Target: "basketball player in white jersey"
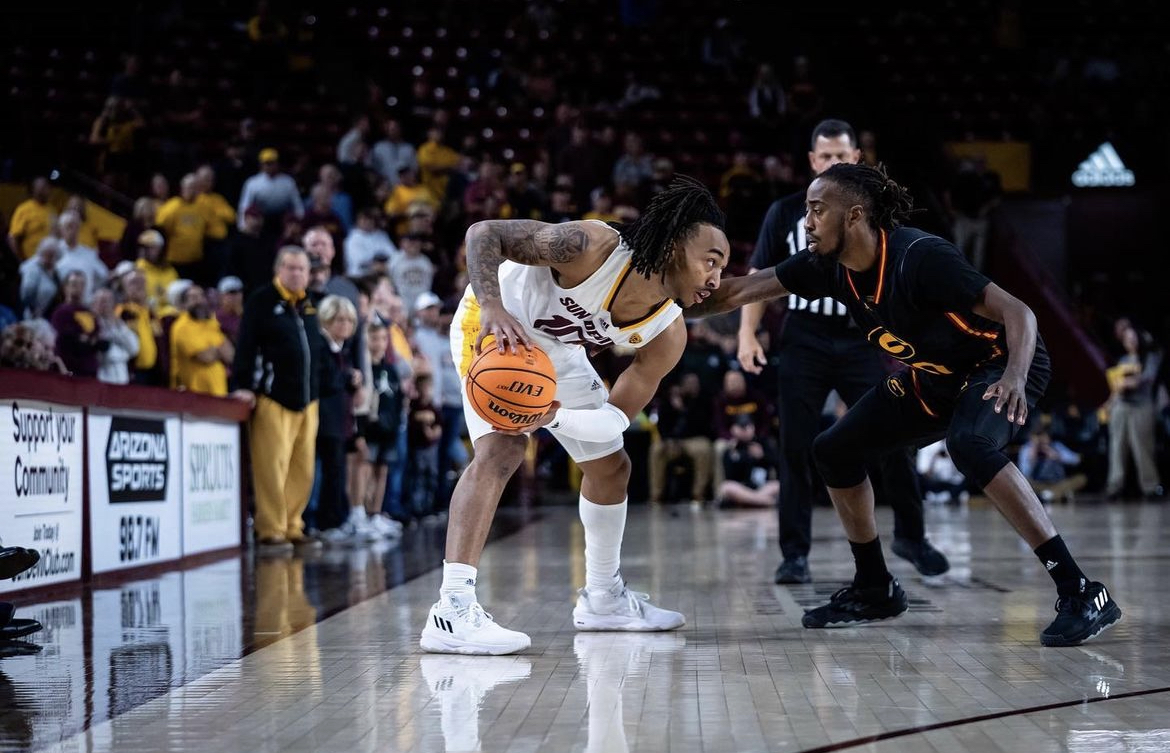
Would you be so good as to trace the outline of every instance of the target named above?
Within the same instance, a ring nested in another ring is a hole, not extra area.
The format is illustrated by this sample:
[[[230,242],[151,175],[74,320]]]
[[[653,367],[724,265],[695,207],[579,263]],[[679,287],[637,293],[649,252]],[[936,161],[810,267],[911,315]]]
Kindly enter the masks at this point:
[[[677,363],[688,339],[682,309],[702,302],[718,287],[730,254],[721,212],[709,191],[698,182],[681,176],[650,202],[644,214],[622,234],[598,220],[551,224],[527,220],[480,221],[467,230],[466,251],[470,284],[451,325],[451,348],[463,377],[487,335],[501,351],[536,345],[546,351],[557,370],[556,403],[533,429],[547,427],[583,471],[579,510],[585,533],[586,580],[572,614],[579,630],[655,631],[676,629],[686,622],[682,614],[653,606],[646,595],[628,590],[620,572],[620,552],[626,518],[630,460],[623,448],[623,432],[654,396],[661,380]],[[464,387],[464,409],[475,457],[458,481],[450,505],[443,578],[439,600],[432,607],[419,644],[427,652],[506,655],[530,646],[529,635],[497,625],[478,603],[475,590],[477,567],[501,493],[524,458],[527,436],[493,429],[471,407]],[[608,391],[587,358],[587,351],[619,344],[635,348],[634,360]]]

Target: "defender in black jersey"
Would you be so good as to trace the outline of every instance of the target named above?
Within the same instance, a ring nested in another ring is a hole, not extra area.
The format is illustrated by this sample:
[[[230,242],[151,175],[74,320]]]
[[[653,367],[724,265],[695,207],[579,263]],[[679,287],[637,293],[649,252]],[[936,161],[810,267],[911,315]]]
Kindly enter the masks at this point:
[[[873,491],[865,471],[866,464],[893,447],[927,443],[943,436],[958,469],[983,490],[1045,565],[1057,588],[1056,619],[1040,634],[1043,646],[1076,646],[1121,620],[1121,610],[1101,582],[1091,582],[1079,568],[1030,485],[1002,450],[1024,423],[1049,382],[1050,364],[1031,309],[975,270],[949,241],[899,225],[912,204],[909,195],[879,167],[839,164],[823,172],[806,192],[808,248],[768,271],[726,281],[702,307],[701,316],[793,292],[808,298],[830,296],[845,304],[870,343],[908,367],[874,387],[814,441],[813,455],[850,541],[856,565],[854,584],[835,593],[828,604],[806,612],[801,622],[808,628],[835,627],[899,616],[908,606],[905,594],[886,568],[874,521]]]
[[[812,461],[812,440],[821,427],[823,405],[834,389],[848,407],[890,371],[878,353],[872,350],[844,304],[830,297],[807,298],[794,294],[788,297],[782,328],[772,340],[778,344],[778,403],[780,419],[780,496],[778,501],[779,541],[782,557],[773,579],[778,583],[802,583],[811,581],[807,560],[812,542],[812,505],[821,488]],[[894,513],[893,552],[913,563],[922,575],[940,575],[949,569],[947,558],[927,541],[923,520],[922,497],[910,448],[884,455],[877,470],[877,486]],[[805,225],[805,196],[803,192],[774,201],[766,214],[750,263],[752,270],[769,268],[806,248]],[[812,133],[809,156],[810,168],[815,176],[835,164],[861,162],[855,132],[847,122],[828,118],[817,124]],[[765,307],[764,303],[746,305],[741,313],[738,339],[740,364],[750,373],[760,373],[765,357],[756,334]]]

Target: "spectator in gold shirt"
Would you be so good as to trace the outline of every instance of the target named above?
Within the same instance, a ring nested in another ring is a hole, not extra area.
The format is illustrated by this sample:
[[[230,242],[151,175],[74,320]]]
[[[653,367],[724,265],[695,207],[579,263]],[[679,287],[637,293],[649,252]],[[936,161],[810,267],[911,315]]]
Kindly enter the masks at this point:
[[[461,162],[461,154],[444,142],[446,132],[441,126],[433,125],[427,131],[427,140],[417,149],[417,160],[421,183],[436,197],[440,200],[447,195],[447,186],[451,173],[455,171]]]
[[[206,210],[198,203],[198,182],[195,174],[186,174],[180,182],[180,195],[170,199],[160,208],[156,217],[156,225],[166,234],[168,250],[167,258],[175,267],[180,276],[202,283],[204,279],[203,269],[204,245],[209,223]]]
[[[56,220],[56,213],[48,202],[50,194],[50,184],[46,178],[38,177],[33,180],[31,187],[31,197],[18,205],[12,216],[7,240],[10,250],[22,261],[35,255],[41,240],[50,235]]]
[[[147,299],[152,310],[157,314],[166,301],[167,288],[180,278],[177,271],[166,259],[164,237],[158,230],[148,229],[138,236],[138,257],[135,267],[144,274]]]
[[[415,204],[423,204],[436,211],[441,205],[439,196],[432,193],[430,189],[420,183],[415,169],[408,166],[400,170],[398,184],[394,186],[384,204],[383,208],[392,230],[392,238],[395,242],[407,232],[409,223],[408,212]]]
[[[215,171],[210,165],[204,164],[195,171],[198,194],[195,202],[204,212],[207,218],[207,224],[204,242],[204,256],[207,261],[207,273],[210,280],[217,280],[228,274],[227,246],[226,241],[230,228],[236,224],[237,219],[236,210],[221,194],[215,191]]]
[[[95,249],[100,253],[101,249],[100,244],[101,240],[97,224],[87,216],[87,209],[88,205],[85,197],[79,194],[73,194],[68,199],[65,205],[65,211],[74,211],[78,216],[81,223],[78,234],[79,242],[84,246]]]
[[[139,345],[136,357],[130,365],[132,369],[131,381],[136,384],[157,384],[156,365],[158,352],[156,339],[160,333],[160,325],[151,310],[147,296],[146,278],[141,270],[135,269],[121,278],[125,299],[117,308],[117,314],[138,337]]]
[[[227,366],[234,357],[234,347],[223,333],[217,320],[214,316],[202,288],[197,285],[190,285],[183,294],[181,301],[183,312],[175,321],[170,332],[171,372],[171,388],[223,397],[227,395]]]

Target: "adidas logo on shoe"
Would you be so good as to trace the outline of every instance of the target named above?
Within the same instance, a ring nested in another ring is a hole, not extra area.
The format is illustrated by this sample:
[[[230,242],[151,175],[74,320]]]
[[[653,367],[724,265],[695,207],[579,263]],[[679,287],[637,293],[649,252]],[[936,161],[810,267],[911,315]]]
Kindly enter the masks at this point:
[[[1095,637],[1121,620],[1123,612],[1100,582],[1085,583],[1082,579],[1082,588],[1078,594],[1059,596],[1056,606],[1057,617],[1041,634],[1041,644],[1048,647],[1060,647],[1077,646]]]

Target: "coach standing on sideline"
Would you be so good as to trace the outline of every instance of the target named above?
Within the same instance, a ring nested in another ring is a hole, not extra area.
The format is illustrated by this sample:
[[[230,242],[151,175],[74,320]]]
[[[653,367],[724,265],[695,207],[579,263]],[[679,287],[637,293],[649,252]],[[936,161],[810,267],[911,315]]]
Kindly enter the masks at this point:
[[[274,281],[254,291],[245,303],[232,375],[233,395],[254,404],[249,433],[255,502],[255,532],[259,554],[279,554],[291,551],[294,546],[320,545],[305,536],[302,514],[306,508],[313,483],[318,415],[318,369],[322,344],[315,303],[308,293],[309,257],[300,246],[285,246],[277,253]]]

